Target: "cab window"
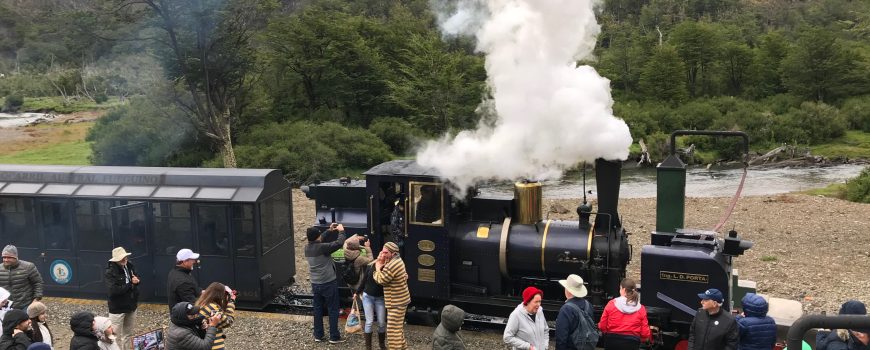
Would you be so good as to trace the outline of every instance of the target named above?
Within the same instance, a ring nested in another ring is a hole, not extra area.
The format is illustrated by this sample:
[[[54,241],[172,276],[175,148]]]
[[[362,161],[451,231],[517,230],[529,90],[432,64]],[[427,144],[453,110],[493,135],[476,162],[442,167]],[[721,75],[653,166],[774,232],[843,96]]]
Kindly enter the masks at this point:
[[[410,201],[408,205],[410,209],[409,218],[410,223],[420,225],[443,226],[444,218],[443,207],[443,188],[442,184],[436,183],[418,183],[412,182],[410,185]]]

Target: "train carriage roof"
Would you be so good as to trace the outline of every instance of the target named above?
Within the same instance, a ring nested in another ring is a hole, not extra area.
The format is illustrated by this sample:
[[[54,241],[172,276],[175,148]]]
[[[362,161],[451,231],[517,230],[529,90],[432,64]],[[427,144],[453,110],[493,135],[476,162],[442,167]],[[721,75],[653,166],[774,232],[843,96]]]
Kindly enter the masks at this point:
[[[50,196],[55,197],[92,197],[201,201],[236,202],[253,202],[267,198],[273,194],[289,187],[289,183],[285,180],[279,170],[269,169],[186,168],[95,166],[14,165],[0,164],[0,195]]]
[[[428,177],[436,178],[440,177],[436,170],[437,169],[422,166],[413,160],[394,160],[383,163],[371,168],[363,174],[369,176],[405,176]]]

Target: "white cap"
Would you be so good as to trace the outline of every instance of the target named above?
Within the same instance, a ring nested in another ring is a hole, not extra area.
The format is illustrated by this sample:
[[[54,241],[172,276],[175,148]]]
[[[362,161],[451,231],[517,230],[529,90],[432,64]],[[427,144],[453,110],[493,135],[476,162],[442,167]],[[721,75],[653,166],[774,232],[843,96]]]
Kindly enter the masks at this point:
[[[180,250],[179,250],[177,254],[176,255],[176,260],[180,262],[180,261],[184,261],[190,259],[197,259],[201,256],[199,255],[201,254],[195,253],[190,249],[185,248]]]

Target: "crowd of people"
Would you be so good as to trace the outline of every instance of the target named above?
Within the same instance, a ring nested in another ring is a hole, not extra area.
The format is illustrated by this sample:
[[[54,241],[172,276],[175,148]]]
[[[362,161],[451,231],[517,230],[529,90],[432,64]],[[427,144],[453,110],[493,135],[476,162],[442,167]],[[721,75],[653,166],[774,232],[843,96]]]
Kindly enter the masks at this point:
[[[408,349],[404,334],[404,317],[410,301],[407,272],[397,243],[387,242],[376,257],[367,238],[357,235],[346,237],[343,225],[333,224],[325,232],[313,227],[308,229],[305,256],[308,263],[313,295],[313,336],[315,342],[341,343],[345,341],[338,327],[339,304],[338,275],[332,254],[342,248],[348,268],[342,277],[363,306],[366,326],[362,327],[366,350],[373,349],[375,333],[379,349]],[[637,349],[652,342],[658,329],[649,325],[646,308],[641,304],[635,281],[626,278],[620,283],[619,296],[609,301],[597,323],[593,321],[593,307],[585,298],[588,293],[581,276],[572,274],[559,282],[564,289],[565,302],[557,313],[554,344],[557,350],[594,349],[596,345],[613,350]],[[166,348],[176,350],[216,350],[225,348],[226,330],[234,324],[236,293],[228,286],[215,281],[203,290],[191,273],[200,255],[187,248],[177,251],[176,265],[167,275],[167,302],[169,309],[170,326],[166,334]],[[52,349],[56,341],[49,325],[47,307],[42,301],[43,281],[34,264],[18,259],[17,247],[9,245],[2,249],[3,264],[0,268],[0,322],[2,326],[0,350]],[[68,323],[71,331],[70,350],[132,350],[131,335],[135,325],[141,281],[123,246],[113,249],[104,274],[108,300],[108,318],[85,310],[73,314]],[[768,302],[759,295],[749,293],[742,300],[742,313],[736,317],[722,307],[725,300],[720,290],[710,289],[698,294],[700,306],[689,329],[688,350],[771,350],[776,344],[776,324],[768,314]],[[542,308],[543,291],[531,285],[523,290],[521,302],[510,315],[503,336],[504,343],[512,349],[542,350],[550,347],[550,329]],[[466,313],[453,304],[442,308],[441,321],[433,335],[432,350],[465,350],[465,345],[459,334]],[[870,350],[870,329],[841,329],[818,332],[816,350]],[[867,315],[866,306],[859,301],[849,300],[840,307],[840,315]],[[328,314],[329,338],[323,326],[324,308]]]
[[[236,292],[229,287],[216,281],[202,291],[190,272],[199,258],[198,254],[189,249],[181,249],[176,255],[176,265],[167,276],[167,299],[170,310],[170,326],[165,339],[167,349],[188,350],[225,349],[225,330],[234,323]],[[52,349],[57,340],[49,327],[47,307],[42,302],[43,281],[34,264],[19,259],[16,246],[8,245],[2,251],[3,264],[0,268],[0,321],[3,331],[0,337],[0,350],[33,350]],[[108,262],[104,274],[108,303],[108,317],[96,315],[88,311],[78,311],[70,317],[69,326],[73,334],[69,344],[70,350],[132,350],[131,334],[136,325],[136,311],[138,306],[140,278],[133,263],[129,262],[130,253],[122,247],[115,247]]]

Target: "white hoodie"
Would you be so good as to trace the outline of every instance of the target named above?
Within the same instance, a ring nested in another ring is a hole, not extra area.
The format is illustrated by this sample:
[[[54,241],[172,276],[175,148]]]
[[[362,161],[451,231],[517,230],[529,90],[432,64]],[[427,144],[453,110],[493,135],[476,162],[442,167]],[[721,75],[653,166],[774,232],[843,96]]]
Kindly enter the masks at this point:
[[[511,313],[506,326],[503,337],[504,342],[510,346],[515,350],[525,350],[530,349],[530,346],[534,346],[535,350],[546,350],[549,344],[549,329],[543,313],[542,306],[538,308],[534,321],[531,318],[526,310],[524,305],[520,303],[515,310]]]
[[[632,314],[640,310],[641,305],[639,302],[631,303],[632,304],[627,303],[627,298],[622,296],[614,299],[614,304],[617,309],[624,314]]]

